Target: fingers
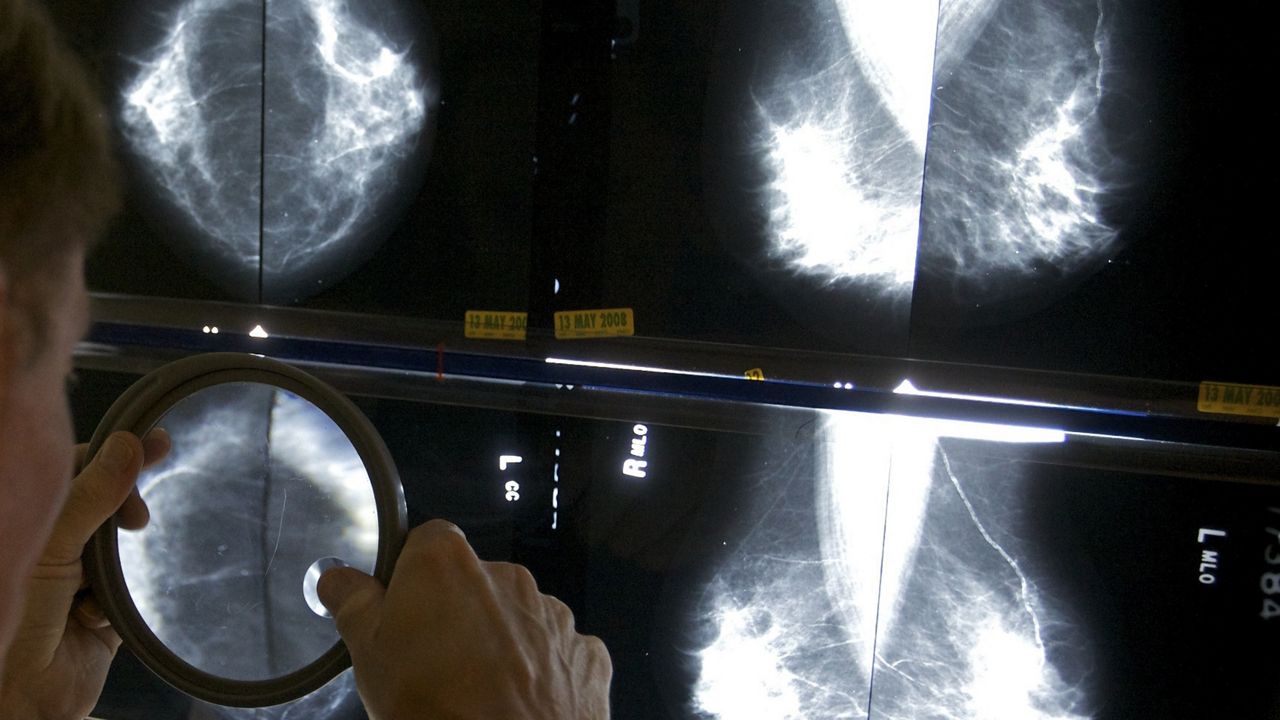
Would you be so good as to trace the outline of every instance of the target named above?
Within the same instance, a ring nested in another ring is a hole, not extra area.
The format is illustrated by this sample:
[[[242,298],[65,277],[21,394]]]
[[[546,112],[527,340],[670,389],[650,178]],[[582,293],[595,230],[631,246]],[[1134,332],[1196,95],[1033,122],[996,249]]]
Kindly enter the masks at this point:
[[[139,530],[149,523],[149,510],[135,486],[118,511],[118,520],[120,527],[130,530]],[[163,428],[152,428],[142,440],[143,454],[142,469],[150,467],[164,459],[171,449],[171,438]],[[77,475],[83,471],[89,444],[82,443],[75,446],[74,468]]]
[[[577,670],[576,676],[601,688],[601,692],[592,692],[584,686],[583,695],[589,697],[594,695],[604,702],[584,716],[596,718],[608,718],[607,690],[612,680],[613,670],[611,657],[603,641],[595,636],[574,635],[571,647],[566,648],[565,654]]]
[[[536,581],[528,569],[518,564],[503,562],[487,562],[485,566],[496,590],[513,600],[516,600],[530,607],[535,607],[541,604],[546,596],[539,592]]]
[[[71,618],[91,633],[113,654],[123,642],[106,617],[96,599],[91,593],[87,593],[73,604]]]
[[[152,428],[143,439],[143,445],[145,458],[143,468],[149,467],[164,459],[168,454],[171,448],[171,439],[167,431],[162,428]]]
[[[129,530],[140,530],[148,524],[150,519],[148,507],[135,487],[128,495],[120,507],[117,516],[118,525],[122,528]]]
[[[109,627],[110,624],[99,604],[91,592],[78,594],[72,608],[72,616],[84,627],[91,630]]]
[[[550,627],[556,628],[572,636],[575,629],[575,619],[573,613],[567,605],[553,596],[543,595],[542,600],[544,612],[544,622]]]
[[[139,530],[149,523],[149,510],[135,485],[117,513],[117,519],[120,527],[130,530]],[[144,457],[142,468],[151,467],[165,458],[171,449],[171,440],[166,431],[160,428],[153,428],[142,440]]]
[[[571,610],[558,599],[540,592],[535,578],[524,565],[505,562],[480,562],[461,530],[444,520],[433,520],[411,531],[393,577],[393,591],[403,591],[413,586],[412,592],[421,593],[421,604],[424,609],[434,603],[433,598],[445,587],[476,602],[482,594],[495,598],[500,604],[523,609],[547,625],[573,634],[574,620]]]
[[[79,443],[74,448],[74,462],[73,466],[75,474],[78,474],[83,468],[87,453],[88,447],[88,443]]]
[[[470,545],[466,541],[465,534],[455,524],[439,519],[433,519],[411,530],[406,541],[405,551],[432,551],[448,548],[460,551],[465,544],[466,551],[470,551]],[[475,552],[470,552],[473,557]],[[459,538],[462,542],[458,543]]]
[[[425,606],[431,606],[441,596],[441,587],[452,590],[445,597],[476,590],[485,579],[481,563],[460,529],[451,523],[441,520],[432,520],[411,530],[396,565],[390,587],[395,594],[425,598]]]
[[[576,676],[583,681],[582,694],[586,704],[584,716],[606,720],[610,717],[609,696],[609,689],[612,682],[613,668],[609,652],[603,641],[595,636],[579,636],[579,642],[575,645],[578,652],[574,656],[574,663],[579,671]]]
[[[418,527],[410,532],[397,564],[392,583],[393,589],[416,598],[429,597],[423,589],[452,575],[458,567],[473,566],[478,569],[479,563],[461,531],[450,523],[436,519]],[[316,589],[318,597],[334,618],[338,631],[355,655],[368,642],[378,621],[387,591],[377,579],[352,568],[333,568],[321,576]]]
[[[100,642],[109,652],[107,663],[122,643],[121,638],[109,622],[96,599],[90,591],[77,596],[71,607],[69,623],[76,623]],[[82,672],[88,668],[81,668]]]
[[[507,607],[554,631],[568,642],[583,641],[583,637],[576,634],[574,617],[570,608],[558,599],[540,592],[535,579],[528,569],[518,564],[502,562],[481,562],[459,528],[444,520],[432,520],[412,530],[398,560],[389,588],[384,589],[377,580],[351,568],[338,568],[324,573],[317,587],[317,593],[337,622],[339,631],[350,646],[355,632],[365,631],[385,605],[388,613],[404,607],[407,598],[418,617],[424,620],[436,613],[442,618],[455,618],[458,604],[473,609],[489,601],[496,607]],[[586,638],[585,643],[594,649],[601,643],[597,638]]]
[[[71,563],[79,559],[86,543],[95,530],[118,510],[132,491],[144,458],[143,446],[138,438],[128,432],[117,432],[110,436],[97,454],[73,481],[68,498],[47,545],[42,563],[56,565]]]
[[[325,572],[320,578],[316,587],[317,595],[333,617],[338,631],[354,654],[363,649],[375,626],[386,591],[377,579],[349,567],[338,567]]]

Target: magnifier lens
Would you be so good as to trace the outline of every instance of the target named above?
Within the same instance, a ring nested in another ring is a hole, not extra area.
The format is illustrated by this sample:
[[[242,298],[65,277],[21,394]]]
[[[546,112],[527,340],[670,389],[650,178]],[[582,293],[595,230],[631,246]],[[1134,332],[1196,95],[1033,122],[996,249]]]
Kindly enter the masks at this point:
[[[177,402],[156,422],[172,436],[172,452],[141,475],[138,486],[151,511],[151,523],[141,531],[118,531],[119,556],[126,584],[141,617],[158,639],[184,662],[222,679],[258,681],[281,677],[314,662],[339,640],[334,625],[313,591],[325,560],[373,572],[380,528],[370,478],[355,447],[334,421],[309,401],[271,384],[232,382],[206,387]]]

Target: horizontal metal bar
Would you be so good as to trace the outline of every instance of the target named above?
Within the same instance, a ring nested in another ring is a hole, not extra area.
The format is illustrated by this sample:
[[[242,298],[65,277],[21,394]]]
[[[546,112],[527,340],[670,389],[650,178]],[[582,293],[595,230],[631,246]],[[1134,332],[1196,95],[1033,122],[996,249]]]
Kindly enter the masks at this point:
[[[627,392],[775,406],[896,414],[954,420],[1052,428],[1072,433],[1271,451],[1280,450],[1280,429],[1270,425],[1233,423],[1077,406],[1029,405],[1008,402],[898,394],[881,388],[850,387],[772,379],[757,380],[686,369],[600,363],[589,361],[556,362],[554,358],[508,357],[458,351],[443,345],[430,349],[271,336],[263,339],[235,332],[205,333],[199,330],[96,322],[88,340],[103,346],[130,346],[203,352],[226,351],[254,353],[289,361],[408,371],[441,377],[482,378],[554,385],[571,385]]]

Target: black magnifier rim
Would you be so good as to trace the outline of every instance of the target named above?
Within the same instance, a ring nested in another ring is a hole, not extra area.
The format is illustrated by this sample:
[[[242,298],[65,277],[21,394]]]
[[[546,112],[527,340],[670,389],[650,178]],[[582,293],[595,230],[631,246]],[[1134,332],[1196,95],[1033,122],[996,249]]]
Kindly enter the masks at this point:
[[[174,405],[199,390],[226,383],[258,383],[276,386],[304,398],[326,413],[343,431],[355,447],[368,472],[376,504],[379,537],[374,576],[388,584],[407,532],[407,510],[399,475],[384,442],[364,414],[346,397],[315,377],[286,364],[257,355],[230,353],[211,353],[184,358],[149,373],[124,392],[108,410],[89,443],[86,462],[95,455],[110,434],[123,429],[141,437]],[[213,675],[187,663],[161,642],[142,618],[128,590],[120,562],[117,540],[118,525],[114,515],[95,532],[85,550],[85,565],[95,598],[125,645],[152,671],[177,689],[200,700],[232,707],[263,707],[292,701],[319,689],[351,665],[350,656],[341,641],[306,666],[282,676],[264,680],[235,680]]]

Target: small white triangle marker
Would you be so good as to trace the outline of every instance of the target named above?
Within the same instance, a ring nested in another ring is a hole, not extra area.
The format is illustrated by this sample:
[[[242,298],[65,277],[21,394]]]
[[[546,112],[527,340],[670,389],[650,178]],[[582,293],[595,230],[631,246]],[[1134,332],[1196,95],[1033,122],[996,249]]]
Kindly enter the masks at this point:
[[[269,336],[265,329],[261,325],[257,325],[250,331],[249,336],[256,338],[268,338]]]

